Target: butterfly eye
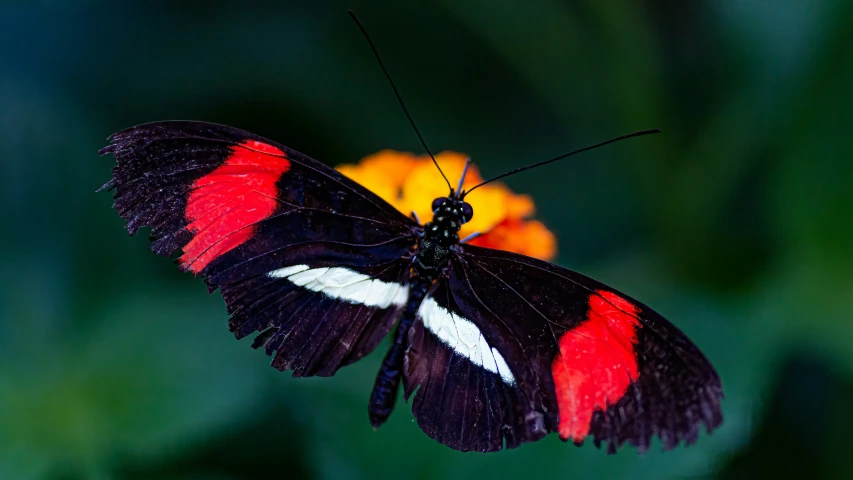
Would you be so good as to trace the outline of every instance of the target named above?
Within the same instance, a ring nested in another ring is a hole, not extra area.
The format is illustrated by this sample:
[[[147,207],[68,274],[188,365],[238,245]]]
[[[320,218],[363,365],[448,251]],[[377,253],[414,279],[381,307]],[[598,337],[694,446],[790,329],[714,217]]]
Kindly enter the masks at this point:
[[[462,203],[462,221],[467,223],[467,222],[471,220],[473,216],[473,209],[470,204],[466,203]]]
[[[436,198],[432,203],[432,207],[431,207],[433,212],[435,211],[445,203],[447,199],[443,197],[439,197],[441,198]]]

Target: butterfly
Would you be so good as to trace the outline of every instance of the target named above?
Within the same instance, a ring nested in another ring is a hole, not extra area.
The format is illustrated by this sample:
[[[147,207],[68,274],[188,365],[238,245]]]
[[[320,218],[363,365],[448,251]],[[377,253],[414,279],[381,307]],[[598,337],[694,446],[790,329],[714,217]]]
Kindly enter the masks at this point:
[[[458,229],[476,214],[464,198],[474,190],[453,189],[432,203],[433,220],[424,224],[402,213],[374,193],[322,163],[281,144],[235,128],[203,122],[176,121],[144,124],[113,134],[100,154],[112,154],[117,162],[105,189],[114,190],[114,206],[132,236],[142,227],[150,227],[151,250],[160,255],[175,259],[180,269],[202,277],[211,291],[218,289],[226,302],[231,332],[239,339],[255,334],[252,346],[272,357],[271,366],[298,376],[328,376],[370,354],[393,329],[392,341],[383,360],[368,402],[369,421],[376,428],[388,420],[401,388],[422,431],[439,442],[455,450],[488,452],[536,441],[551,433],[579,445],[588,438],[611,453],[626,442],[643,452],[657,436],[665,449],[695,442],[702,427],[709,432],[721,425],[722,382],[710,362],[679,329],[642,303],[593,279],[553,264],[514,253],[470,245],[459,239]]]

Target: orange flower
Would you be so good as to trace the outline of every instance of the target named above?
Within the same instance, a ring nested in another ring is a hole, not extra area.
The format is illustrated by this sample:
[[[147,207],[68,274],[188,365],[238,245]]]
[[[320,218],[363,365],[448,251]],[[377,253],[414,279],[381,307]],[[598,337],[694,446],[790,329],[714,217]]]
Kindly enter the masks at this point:
[[[534,204],[530,196],[513,193],[509,188],[500,183],[490,183],[479,188],[465,199],[475,211],[472,220],[462,226],[459,235],[461,239],[478,231],[482,235],[469,242],[474,245],[511,251],[546,260],[552,260],[556,253],[556,238],[541,222],[530,219],[534,212]],[[406,215],[415,212],[423,223],[432,220],[431,202],[436,198],[447,196],[448,192],[446,184],[428,156],[421,156],[390,150],[384,150],[364,158],[358,165],[347,164],[339,165],[337,170],[374,192]],[[467,158],[464,154],[446,151],[435,156],[446,176],[455,187],[464,167]],[[484,181],[476,167],[471,165],[463,185],[464,191]]]

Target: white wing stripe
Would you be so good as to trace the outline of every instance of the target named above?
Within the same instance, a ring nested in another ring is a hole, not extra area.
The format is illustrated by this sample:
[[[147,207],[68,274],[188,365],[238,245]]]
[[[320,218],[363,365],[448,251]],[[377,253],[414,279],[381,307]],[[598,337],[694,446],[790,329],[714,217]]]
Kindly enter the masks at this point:
[[[428,297],[424,300],[419,308],[418,315],[422,321],[425,328],[437,336],[437,338],[452,349],[458,354],[468,359],[473,363],[499,375],[504,382],[510,385],[515,385],[515,380],[506,362],[497,349],[491,348],[479,329],[471,322],[439,306],[433,299]]]
[[[320,292],[329,297],[351,303],[384,309],[390,306],[402,306],[407,303],[409,290],[408,286],[395,283],[385,282],[345,268],[339,267],[310,268],[306,265],[297,265],[278,269],[270,272],[266,275],[271,278],[285,278],[294,284],[316,292]]]
[[[309,269],[308,265],[294,265],[296,266],[287,267],[276,270],[268,273],[268,276],[272,278],[284,278],[289,276]]]

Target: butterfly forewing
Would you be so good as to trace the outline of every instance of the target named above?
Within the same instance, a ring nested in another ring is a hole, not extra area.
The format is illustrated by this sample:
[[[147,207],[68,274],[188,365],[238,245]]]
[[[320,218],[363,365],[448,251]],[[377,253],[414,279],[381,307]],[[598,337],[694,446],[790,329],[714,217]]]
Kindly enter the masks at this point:
[[[181,268],[203,276],[211,288],[220,288],[232,316],[230,324],[237,338],[262,331],[255,344],[274,356],[274,367],[292,370],[301,375],[331,375],[341,365],[353,362],[373,349],[395,322],[408,296],[408,259],[416,241],[417,225],[370,191],[319,162],[279,144],[241,130],[200,122],[164,122],[138,126],[115,134],[102,153],[112,153],[117,160],[112,179],[105,187],[115,189],[115,206],[133,235],[142,226],[151,226],[152,250],[167,257],[180,254],[177,260]]]
[[[332,375],[339,367],[356,361],[374,349],[397,320],[408,299],[409,294],[407,265],[399,260],[385,265],[357,266],[312,266],[302,264],[278,269],[237,282],[224,284],[220,287],[231,314],[230,327],[238,339],[257,331],[261,332],[252,345],[256,348],[262,347],[270,355],[275,355],[272,365],[281,370],[293,370],[295,376]]]

